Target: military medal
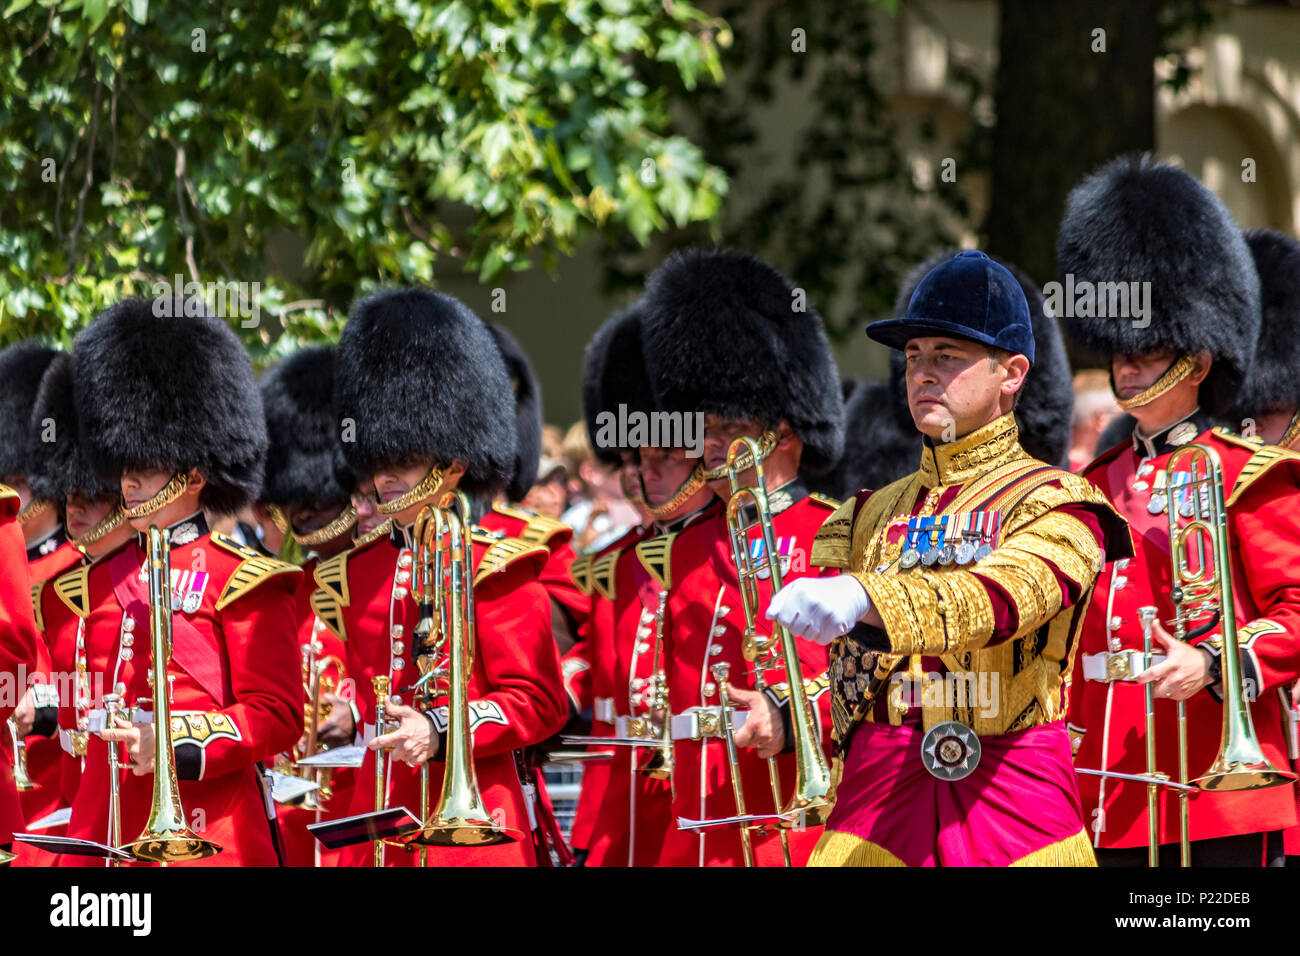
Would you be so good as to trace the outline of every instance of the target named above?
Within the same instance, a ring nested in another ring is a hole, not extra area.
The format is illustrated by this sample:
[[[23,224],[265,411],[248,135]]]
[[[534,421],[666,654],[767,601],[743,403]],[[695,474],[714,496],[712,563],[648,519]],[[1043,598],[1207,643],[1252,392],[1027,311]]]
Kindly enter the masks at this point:
[[[960,521],[961,528],[960,532],[961,541],[956,550],[955,561],[960,566],[965,566],[973,560],[976,550],[976,546],[971,540],[974,532],[973,525],[979,516],[973,513],[961,516]]]
[[[954,562],[956,553],[956,546],[949,541],[949,531],[953,526],[957,516],[950,516],[942,518],[940,536],[940,553],[938,559],[940,565],[949,565]]]
[[[1155,515],[1162,513],[1166,509],[1167,501],[1164,491],[1166,482],[1166,473],[1158,470],[1155,476],[1154,487],[1148,503],[1147,509],[1150,514]]]
[[[922,555],[921,562],[924,566],[929,567],[934,566],[940,555],[940,548],[934,541],[935,526],[934,525],[934,518],[923,519],[925,526],[927,548]]]
[[[905,541],[905,548],[899,559],[900,566],[904,569],[909,569],[916,566],[921,561],[921,555],[919,547],[919,541],[922,518],[910,518],[907,527]]]
[[[178,608],[184,613],[192,614],[199,610],[208,578],[208,572],[188,571],[172,569],[172,587],[173,607]]]
[[[976,562],[983,561],[993,552],[992,542],[996,541],[997,535],[1000,529],[1000,512],[979,512],[979,537],[981,542],[976,549],[974,557]]]

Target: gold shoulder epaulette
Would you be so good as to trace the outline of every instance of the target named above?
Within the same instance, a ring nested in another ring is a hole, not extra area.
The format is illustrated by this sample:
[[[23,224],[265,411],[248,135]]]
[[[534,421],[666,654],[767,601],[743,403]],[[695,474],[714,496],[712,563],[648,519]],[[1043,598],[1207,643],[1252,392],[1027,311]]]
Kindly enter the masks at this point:
[[[615,600],[615,568],[619,557],[624,549],[614,549],[598,557],[592,564],[592,581],[594,589],[604,598],[611,601]]]
[[[243,559],[227,582],[215,606],[216,611],[221,611],[229,604],[250,592],[266,580],[279,574],[300,573],[301,569],[295,565],[264,556],[252,549],[244,546],[224,535],[213,534],[212,539],[215,544]]]
[[[523,509],[519,509],[503,503],[493,504],[493,509],[499,513],[525,522],[525,527],[517,537],[527,543],[545,546],[551,537],[560,532],[573,530],[567,525],[556,519]]]
[[[855,502],[855,498],[851,498],[836,507],[835,511],[828,516],[815,534],[809,558],[810,565],[821,567],[848,568],[850,564]]]
[[[16,490],[6,484],[0,483],[0,501],[12,498],[17,499],[19,496]]]
[[[347,641],[346,629],[343,612],[343,604],[335,592],[327,588],[322,587],[313,591],[310,597],[310,604],[315,615],[331,632],[343,642]]]
[[[88,591],[88,577],[90,569],[88,565],[82,565],[61,575],[52,582],[56,594],[77,617],[84,619],[89,616]],[[35,601],[39,612],[39,593]]]
[[[345,551],[317,563],[313,573],[313,577],[318,586],[334,595],[340,606],[350,606],[350,596],[346,571],[347,559],[350,551]]]
[[[42,582],[31,586],[32,602],[36,624],[38,631],[44,632],[43,614],[41,604],[41,594],[47,582]]]
[[[843,502],[839,500],[820,493],[809,493],[808,497],[815,502],[828,508],[833,511],[839,508]]]
[[[642,566],[663,589],[671,589],[672,584],[671,571],[671,556],[672,546],[677,534],[671,533],[650,538],[636,544],[635,553]]]
[[[473,582],[474,586],[480,583],[489,575],[501,570],[518,561],[533,555],[550,556],[545,547],[532,544],[518,538],[504,537],[492,542],[480,561]]]
[[[1222,426],[1216,426],[1211,429],[1212,434],[1228,443],[1254,451],[1258,449],[1265,444],[1262,439],[1243,435]]]
[[[589,554],[578,555],[570,565],[569,572],[571,579],[584,595],[591,596],[593,589],[593,556]]]
[[[1250,486],[1276,465],[1285,461],[1300,461],[1300,456],[1293,452],[1276,446],[1259,443],[1244,445],[1254,452],[1239,472],[1225,504],[1230,508]],[[1227,440],[1240,437],[1227,433],[1219,436]],[[1213,430],[1217,435],[1221,430],[1217,428]],[[1242,444],[1247,440],[1243,439],[1236,444]]]

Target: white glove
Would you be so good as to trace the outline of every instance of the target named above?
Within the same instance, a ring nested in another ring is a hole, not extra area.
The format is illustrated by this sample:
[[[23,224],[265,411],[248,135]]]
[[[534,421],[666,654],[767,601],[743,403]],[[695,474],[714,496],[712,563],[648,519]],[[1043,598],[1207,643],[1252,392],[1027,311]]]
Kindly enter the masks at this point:
[[[800,578],[783,587],[771,600],[766,615],[768,619],[775,620],[794,634],[823,645],[848,632],[870,609],[871,603],[863,585],[850,574],[824,578]]]

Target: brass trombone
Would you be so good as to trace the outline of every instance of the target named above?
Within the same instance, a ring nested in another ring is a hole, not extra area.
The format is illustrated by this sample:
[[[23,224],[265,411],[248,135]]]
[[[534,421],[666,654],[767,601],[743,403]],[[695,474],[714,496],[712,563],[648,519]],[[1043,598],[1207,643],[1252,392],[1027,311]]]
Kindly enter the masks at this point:
[[[780,782],[775,759],[769,760],[769,774],[776,806],[784,821],[783,826],[822,824],[829,813],[830,774],[805,688],[794,638],[784,626],[774,622],[771,639],[758,634],[757,623],[760,610],[757,580],[764,569],[768,571],[773,596],[781,589],[783,583],[762,461],[764,453],[759,443],[746,436],[734,440],[727,453],[727,474],[731,488],[726,517],[745,621],[744,657],[754,664],[756,687],[761,691],[765,688],[764,673],[772,667],[784,663],[790,695],[789,712],[793,730],[796,775],[791,799],[782,807]],[[757,526],[760,532],[765,557],[755,561],[750,552],[749,531]],[[752,464],[755,474],[753,486],[742,486],[741,475]],[[754,508],[755,520],[747,523],[741,515],[747,504]],[[783,831],[782,838],[786,864],[790,863],[788,839]]]
[[[40,788],[40,784],[32,781],[28,773],[26,755],[26,747],[24,739],[19,735],[16,720],[11,716],[7,722],[8,728],[13,742],[14,754],[14,772],[16,788],[19,792],[25,792]]]
[[[476,650],[475,610],[473,592],[474,572],[469,499],[461,490],[444,493],[437,505],[422,509],[413,528],[416,551],[412,590],[419,609],[419,618],[413,633],[420,676],[413,688],[427,709],[440,694],[439,683],[445,681],[448,713],[442,794],[437,809],[428,814],[429,770],[427,761],[421,768],[421,813],[424,825],[412,842],[427,846],[464,846],[489,845],[514,841],[517,837],[489,815],[478,787],[473,760],[468,684]]]
[[[1249,790],[1284,785],[1295,779],[1295,774],[1275,768],[1264,755],[1255,733],[1243,684],[1230,561],[1230,548],[1221,459],[1216,451],[1207,445],[1192,443],[1175,450],[1166,465],[1167,509],[1171,547],[1172,583],[1170,595],[1174,610],[1174,636],[1182,642],[1203,635],[1220,624],[1222,636],[1223,723],[1220,749],[1210,768],[1191,783],[1205,791]],[[1188,790],[1179,790],[1181,865],[1190,866]],[[1188,783],[1186,703],[1178,701],[1180,783]],[[1188,560],[1193,544],[1198,556],[1195,564]],[[1194,628],[1189,625],[1209,615],[1209,621]],[[1179,517],[1192,519],[1180,525]]]
[[[391,763],[391,756],[388,751],[375,751],[374,773],[374,808],[376,812],[386,809],[387,797],[388,771]],[[376,701],[376,736],[380,736],[390,731],[390,723],[386,715],[390,685],[390,677],[386,675],[372,676],[372,686]],[[374,841],[372,863],[374,867],[384,867],[384,840],[378,839]]]
[[[139,860],[166,864],[203,858],[220,853],[219,844],[201,838],[187,826],[180,798],[170,731],[170,688],[167,672],[172,646],[172,598],[168,531],[151,525],[148,530],[148,551],[147,558],[150,612],[151,662],[149,680],[153,690],[153,719],[155,758],[153,795],[150,815],[142,834],[125,847]]]
[[[666,651],[664,645],[664,625],[668,591],[660,591],[655,616],[655,646],[653,671],[647,691],[649,718],[653,727],[653,716],[656,711],[661,715],[659,729],[659,745],[639,770],[642,775],[655,779],[671,779],[675,762],[671,726],[671,716],[666,666]]]

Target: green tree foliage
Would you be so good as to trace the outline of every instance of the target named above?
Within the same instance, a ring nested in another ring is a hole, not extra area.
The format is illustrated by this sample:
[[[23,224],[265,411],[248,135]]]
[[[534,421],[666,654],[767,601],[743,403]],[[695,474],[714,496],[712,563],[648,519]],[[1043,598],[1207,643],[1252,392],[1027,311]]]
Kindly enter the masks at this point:
[[[297,6],[246,0],[111,3],[107,0],[11,0],[0,36],[0,344],[38,333],[65,342],[92,314],[125,294],[147,294],[160,279],[261,282],[261,324],[242,333],[256,353],[336,334],[342,310],[357,293],[390,282],[432,283],[446,269],[473,270],[483,281],[539,262],[550,268],[591,234],[630,236],[644,245],[657,231],[715,219],[728,187],[727,175],[670,125],[668,94],[721,82],[726,25],[680,0],[325,0]]]

